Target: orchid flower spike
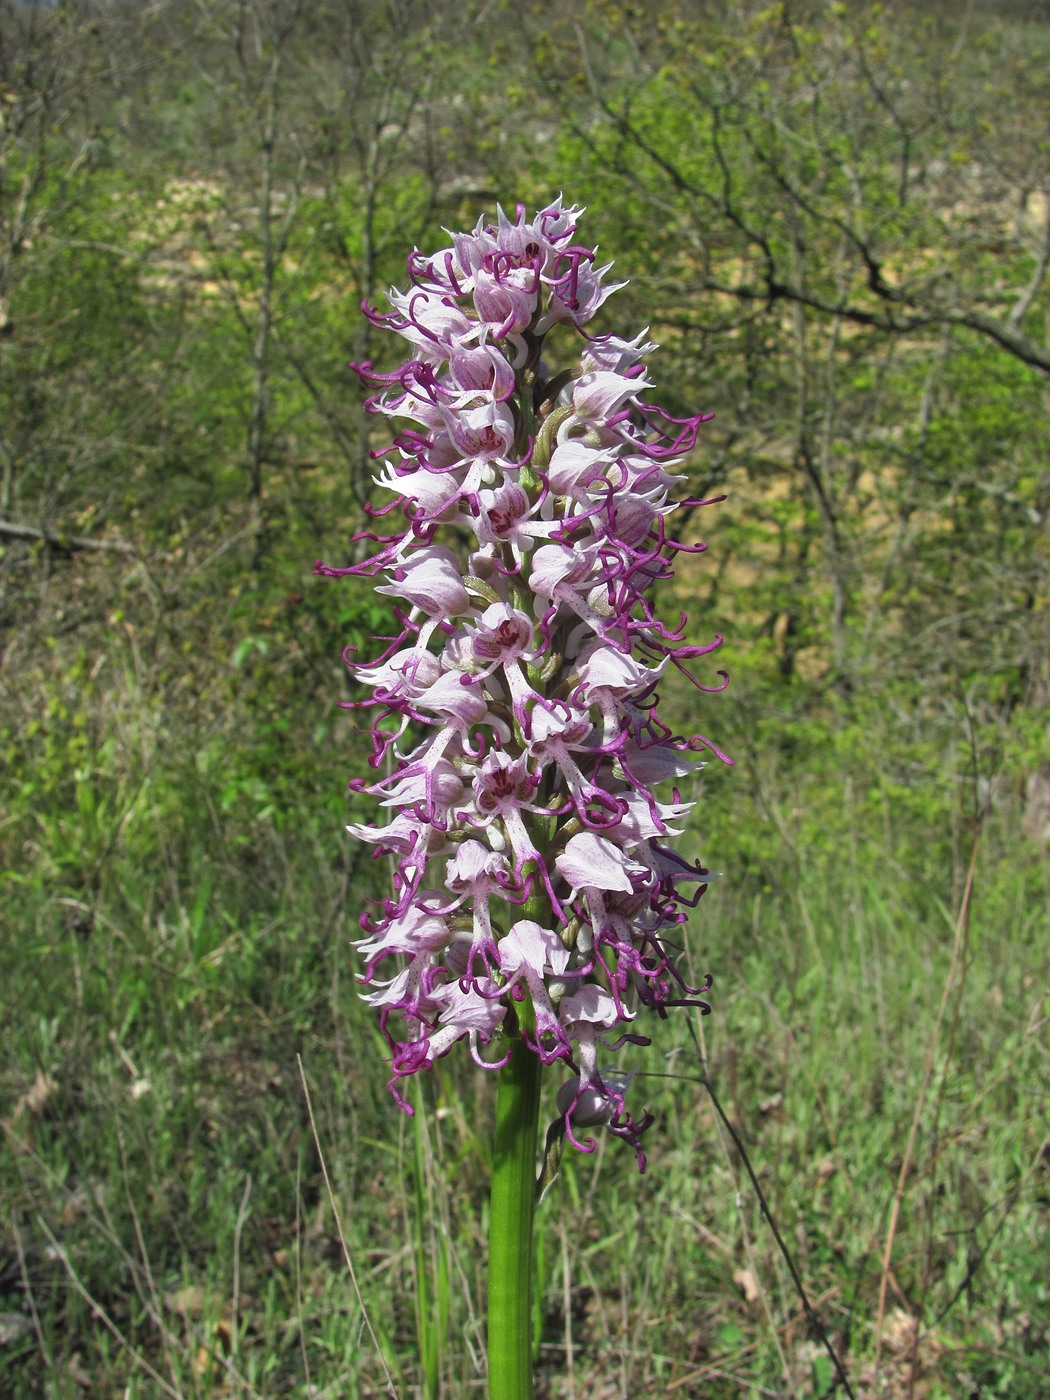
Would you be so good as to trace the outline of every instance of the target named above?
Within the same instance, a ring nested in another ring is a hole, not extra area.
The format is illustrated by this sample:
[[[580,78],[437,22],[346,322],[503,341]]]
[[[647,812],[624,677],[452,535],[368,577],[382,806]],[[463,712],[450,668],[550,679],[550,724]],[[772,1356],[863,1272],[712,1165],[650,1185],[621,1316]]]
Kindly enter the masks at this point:
[[[708,752],[729,762],[706,738],[677,736],[657,716],[658,684],[672,665],[694,680],[684,663],[721,645],[692,646],[653,613],[652,588],[672,577],[675,554],[703,547],[676,543],[667,531],[680,464],[709,414],[675,420],[650,403],[643,357],[656,347],[584,330],[616,286],[577,234],[578,211],[557,200],[530,219],[523,208],[451,238],[450,247],[409,259],[410,291],[389,293],[391,311],[365,313],[409,342],[409,359],[393,374],[353,366],[372,393],[368,410],[398,420],[377,484],[396,498],[373,513],[402,520],[396,533],[356,535],[378,546],[364,563],[314,572],[384,579],[375,591],[394,600],[398,626],[375,661],[349,664],[375,709],[371,765],[384,775],[350,784],[390,813],[390,820],[348,828],[393,865],[392,889],[376,908],[362,916],[363,989],[390,1045],[391,1093],[409,1113],[401,1083],[465,1040],[477,1064],[493,1069],[506,1062],[508,1037],[518,1034],[545,1065],[561,1060],[572,1077],[558,1104],[570,1142],[589,1151],[588,1125],[608,1126],[636,1149],[650,1118],[632,1119],[624,1101],[630,1078],[599,1072],[598,1052],[649,1041],[632,1030],[640,1006],[663,1016],[672,1005],[700,1007],[709,985],[687,987],[675,966],[671,943],[711,876],[670,845],[692,805],[678,790]],[[556,371],[543,358],[545,336],[577,332],[582,342],[576,363]]]

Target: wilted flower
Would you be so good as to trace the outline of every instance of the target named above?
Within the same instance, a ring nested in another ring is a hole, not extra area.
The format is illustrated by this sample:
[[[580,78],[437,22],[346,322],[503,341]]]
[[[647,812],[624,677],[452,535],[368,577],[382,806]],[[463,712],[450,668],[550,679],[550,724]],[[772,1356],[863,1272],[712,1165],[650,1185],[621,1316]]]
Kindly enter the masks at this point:
[[[452,238],[451,248],[409,258],[410,292],[390,292],[391,312],[366,314],[410,341],[412,357],[391,374],[354,366],[375,393],[367,408],[399,422],[377,483],[394,493],[404,524],[396,533],[359,535],[378,546],[369,561],[341,569],[317,563],[318,574],[385,576],[377,591],[398,601],[396,634],[374,662],[348,664],[372,693],[372,765],[388,775],[350,784],[392,813],[389,823],[348,828],[393,862],[393,890],[376,912],[362,916],[365,998],[377,1007],[392,1053],[391,1091],[405,1109],[399,1083],[465,1039],[477,1063],[492,1068],[505,1063],[500,1027],[513,1025],[543,1062],[565,1061],[574,1076],[559,1105],[570,1141],[576,1125],[604,1124],[636,1146],[643,1127],[626,1113],[624,1077],[599,1073],[597,1048],[649,1042],[631,1029],[635,1007],[707,1006],[676,972],[668,940],[705,888],[709,872],[682,859],[667,843],[690,808],[675,783],[696,771],[709,740],[676,735],[657,716],[657,686],[665,672],[721,645],[692,646],[654,615],[649,594],[682,549],[666,532],[679,456],[693,447],[704,415],[675,420],[650,403],[642,358],[653,345],[582,332],[612,290],[591,249],[575,241],[577,212],[558,200],[529,221],[524,210]],[[544,336],[555,326],[575,327],[584,341],[576,366],[556,374],[543,359]]]

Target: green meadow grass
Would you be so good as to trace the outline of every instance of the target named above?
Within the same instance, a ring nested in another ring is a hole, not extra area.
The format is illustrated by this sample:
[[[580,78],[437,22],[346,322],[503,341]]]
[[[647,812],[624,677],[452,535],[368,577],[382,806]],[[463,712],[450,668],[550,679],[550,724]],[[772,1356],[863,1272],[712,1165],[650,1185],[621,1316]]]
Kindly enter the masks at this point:
[[[389,1098],[378,1026],[354,992],[356,919],[388,873],[342,832],[341,775],[362,753],[342,714],[302,729],[286,718],[292,683],[257,647],[193,680],[194,649],[139,656],[137,635],[116,630],[66,654],[42,644],[19,661],[20,684],[4,696],[8,803],[1,823],[0,1010],[6,1052],[0,1074],[0,1395],[7,1397],[455,1397],[483,1394],[488,1158],[496,1080],[453,1053],[417,1086],[423,1111],[411,1120]],[[683,848],[721,870],[683,933],[683,966],[695,981],[714,973],[711,1016],[682,1012],[640,1027],[654,1043],[618,1057],[637,1074],[631,1106],[654,1111],[646,1175],[608,1134],[590,1156],[569,1150],[540,1211],[534,1332],[540,1397],[830,1396],[835,1379],[821,1328],[842,1358],[855,1396],[1042,1398],[1050,1356],[1047,1088],[1050,896],[1044,853],[1019,841],[1018,760],[1005,753],[981,822],[969,820],[964,743],[905,742],[886,724],[746,711],[747,679],[736,707],[724,706],[736,771],[709,770]],[[705,1067],[819,1319],[808,1319],[748,1174],[703,1082]],[[549,1121],[559,1078],[551,1072],[543,1105]]]
[[[354,994],[353,924],[376,871],[333,837],[256,819],[241,846],[202,784],[191,820],[147,784],[109,782],[104,796],[78,779],[75,814],[37,806],[35,874],[7,877],[0,970],[4,1024],[0,1393],[13,1397],[456,1396],[483,1393],[484,1241],[492,1078],[452,1055],[419,1087],[424,1112],[412,1122],[387,1097],[378,1031]],[[810,1299],[859,1396],[1042,1396],[1048,1359],[1047,892],[1037,856],[1012,849],[992,818],[978,845],[973,893],[960,920],[962,892],[924,867],[902,868],[883,840],[844,824],[811,850],[799,829],[778,859],[713,883],[687,933],[689,967],[715,973],[714,1012],[701,1023],[684,1012],[652,1027],[653,1049],[626,1051],[636,1102],[656,1111],[645,1177],[611,1138],[588,1157],[566,1150],[560,1176],[542,1205],[535,1331],[541,1396],[819,1396],[833,1393],[833,1370],[705,1086],[699,1047]]]

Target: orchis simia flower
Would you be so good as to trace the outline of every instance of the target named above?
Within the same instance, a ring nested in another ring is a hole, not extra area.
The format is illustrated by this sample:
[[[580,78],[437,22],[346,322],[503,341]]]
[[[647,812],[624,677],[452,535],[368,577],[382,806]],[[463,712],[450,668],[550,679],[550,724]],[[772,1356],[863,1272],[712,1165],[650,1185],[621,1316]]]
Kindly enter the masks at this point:
[[[348,828],[393,863],[393,890],[362,922],[365,999],[377,1008],[391,1052],[390,1090],[408,1113],[401,1082],[465,1041],[479,1066],[500,1070],[525,1055],[534,1068],[562,1061],[571,1076],[558,1095],[559,1120],[570,1143],[592,1151],[591,1126],[603,1126],[632,1145],[644,1170],[640,1137],[652,1118],[634,1119],[624,1103],[628,1079],[599,1069],[599,1052],[649,1041],[635,1030],[637,1008],[706,1007],[703,987],[686,986],[673,958],[687,911],[705,890],[709,872],[679,855],[671,844],[691,806],[679,787],[716,748],[703,736],[679,736],[659,718],[657,686],[673,666],[705,691],[689,664],[722,644],[689,645],[683,616],[670,626],[653,613],[652,587],[670,578],[675,555],[705,547],[677,542],[667,531],[680,464],[709,414],[675,419],[649,401],[644,358],[655,346],[584,329],[617,286],[576,234],[578,212],[558,200],[529,220],[523,208],[460,235],[434,256],[410,255],[408,292],[390,291],[388,313],[365,307],[369,319],[409,342],[409,358],[391,373],[353,366],[373,394],[366,407],[397,422],[376,480],[394,499],[371,511],[377,527],[354,537],[376,546],[365,562],[314,572],[381,579],[375,591],[394,599],[395,628],[373,660],[346,659],[373,706],[371,766],[382,776],[350,783],[389,813],[389,821]],[[577,362],[557,369],[543,358],[546,336],[578,335]]]

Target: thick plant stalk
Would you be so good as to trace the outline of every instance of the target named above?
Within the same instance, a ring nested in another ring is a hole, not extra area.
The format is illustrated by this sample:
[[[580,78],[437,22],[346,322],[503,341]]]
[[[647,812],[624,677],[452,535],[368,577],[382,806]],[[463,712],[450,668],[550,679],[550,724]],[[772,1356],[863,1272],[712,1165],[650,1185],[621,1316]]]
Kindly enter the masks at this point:
[[[427,1136],[427,1123],[424,1115],[422,1086],[417,1083],[415,1090],[416,1112],[414,1123],[414,1176],[415,1210],[413,1222],[413,1240],[416,1268],[415,1300],[417,1337],[423,1381],[423,1400],[439,1400],[442,1352],[447,1330],[447,1280],[440,1249],[434,1249],[434,1298],[430,1296],[427,1259],[426,1236],[428,1226],[432,1229],[432,1212],[428,1209]]]
[[[500,1069],[493,1153],[489,1245],[488,1347],[490,1400],[532,1400],[531,1311],[533,1214],[536,1195],[535,1172],[542,1063],[519,1036],[505,1065]]]

